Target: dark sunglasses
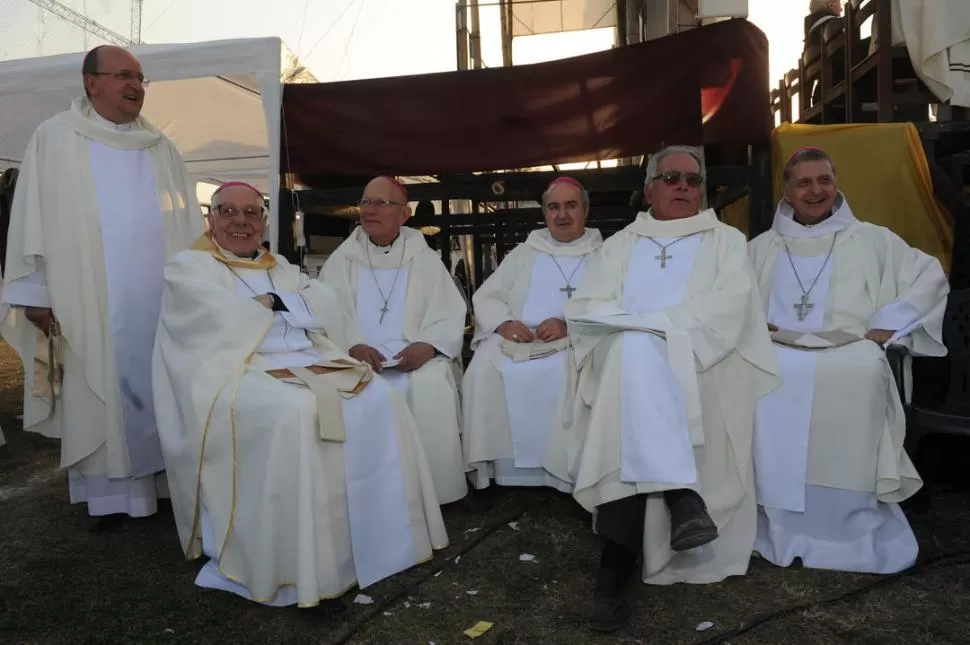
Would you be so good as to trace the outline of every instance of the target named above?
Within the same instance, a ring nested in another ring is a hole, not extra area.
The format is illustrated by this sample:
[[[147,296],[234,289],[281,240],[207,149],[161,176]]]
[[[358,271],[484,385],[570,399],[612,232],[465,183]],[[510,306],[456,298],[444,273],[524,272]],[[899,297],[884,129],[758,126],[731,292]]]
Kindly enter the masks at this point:
[[[703,178],[700,173],[692,172],[684,172],[675,170],[671,170],[655,176],[651,180],[662,179],[668,185],[673,186],[679,184],[682,178],[686,180],[687,185],[691,187],[698,187],[703,183]]]

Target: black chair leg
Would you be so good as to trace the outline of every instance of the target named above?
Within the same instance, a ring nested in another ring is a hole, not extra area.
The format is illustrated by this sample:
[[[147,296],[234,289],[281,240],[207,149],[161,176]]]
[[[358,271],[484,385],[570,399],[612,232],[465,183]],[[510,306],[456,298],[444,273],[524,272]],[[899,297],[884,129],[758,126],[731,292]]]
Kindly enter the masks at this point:
[[[923,486],[911,499],[910,507],[914,512],[922,514],[928,513],[931,509],[934,490],[940,466],[943,462],[943,450],[940,442],[931,439],[928,441],[922,440],[915,442],[915,449],[913,453],[915,465],[923,480]]]

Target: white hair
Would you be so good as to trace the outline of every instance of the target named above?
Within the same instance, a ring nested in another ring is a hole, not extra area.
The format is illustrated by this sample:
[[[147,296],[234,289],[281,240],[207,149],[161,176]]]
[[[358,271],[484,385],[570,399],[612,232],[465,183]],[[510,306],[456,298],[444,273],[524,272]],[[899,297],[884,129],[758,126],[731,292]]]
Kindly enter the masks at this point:
[[[810,0],[809,9],[809,13],[814,13],[819,11],[826,10],[830,4],[831,4],[832,0]]]
[[[688,146],[678,145],[673,145],[664,148],[650,157],[646,170],[644,183],[649,184],[657,176],[660,163],[666,158],[678,154],[686,154],[692,157],[696,162],[698,166],[698,171],[704,180],[706,179],[701,158],[694,149]]]

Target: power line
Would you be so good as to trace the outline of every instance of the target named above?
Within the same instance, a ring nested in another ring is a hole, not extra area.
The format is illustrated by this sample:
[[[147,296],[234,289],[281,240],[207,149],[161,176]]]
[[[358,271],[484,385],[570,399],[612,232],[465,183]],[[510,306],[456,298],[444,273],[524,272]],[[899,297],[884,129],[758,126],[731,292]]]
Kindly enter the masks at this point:
[[[341,70],[345,61],[347,63],[349,56],[349,49],[365,4],[365,0],[361,0],[358,11],[353,24],[349,35],[345,40],[345,46],[343,56],[337,67],[338,75],[342,76]]]
[[[309,0],[305,0],[304,5],[299,36],[298,38],[297,51],[298,52],[300,51],[302,44],[302,39],[305,28],[307,11]]]
[[[337,25],[343,16],[357,0],[350,0],[327,30],[314,44],[306,54],[300,54],[301,57],[305,62],[315,49]]]

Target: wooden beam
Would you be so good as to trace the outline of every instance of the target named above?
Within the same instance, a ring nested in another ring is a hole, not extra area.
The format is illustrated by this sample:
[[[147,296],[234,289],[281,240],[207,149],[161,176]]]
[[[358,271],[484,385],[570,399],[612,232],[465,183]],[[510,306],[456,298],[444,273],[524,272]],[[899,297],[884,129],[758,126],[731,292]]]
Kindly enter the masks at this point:
[[[774,209],[773,198],[773,175],[771,145],[752,147],[752,173],[749,196],[749,235],[752,239],[771,227]]]
[[[446,175],[441,177],[438,183],[419,183],[407,185],[409,201],[467,199],[485,202],[530,201],[538,200],[542,192],[553,179],[563,174],[574,177],[582,183],[590,193],[632,191],[642,186],[643,176],[641,169],[634,166],[573,171],[563,173],[549,172],[528,172]],[[300,202],[307,211],[340,204],[353,204],[359,200],[363,186],[334,189],[313,189],[300,191]],[[749,170],[746,166],[714,166],[707,168],[707,185],[712,188],[748,184]]]

